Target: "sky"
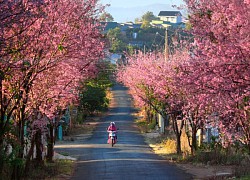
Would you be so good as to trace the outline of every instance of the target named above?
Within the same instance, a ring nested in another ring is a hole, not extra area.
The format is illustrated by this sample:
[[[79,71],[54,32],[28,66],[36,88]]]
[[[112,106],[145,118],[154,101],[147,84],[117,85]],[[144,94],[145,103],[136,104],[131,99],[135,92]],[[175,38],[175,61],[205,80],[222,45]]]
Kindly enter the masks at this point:
[[[122,7],[124,8],[129,7],[144,6],[154,4],[164,4],[177,5],[184,4],[183,1],[184,0],[101,0],[99,1],[103,4],[111,4],[112,7]]]
[[[160,11],[177,10],[171,7],[175,5],[179,6],[183,4],[184,4],[183,0],[99,0],[100,3],[104,5],[106,4],[110,4],[110,6],[106,8],[106,11],[110,13],[113,17],[116,22],[122,23],[132,21],[133,23],[135,19],[140,17],[148,11],[153,12],[153,14],[157,16]]]

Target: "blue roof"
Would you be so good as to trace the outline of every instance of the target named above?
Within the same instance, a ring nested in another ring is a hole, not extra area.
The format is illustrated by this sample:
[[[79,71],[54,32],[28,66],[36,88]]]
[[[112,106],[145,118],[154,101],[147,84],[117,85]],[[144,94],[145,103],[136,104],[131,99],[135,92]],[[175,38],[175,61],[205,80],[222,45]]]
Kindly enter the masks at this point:
[[[107,30],[113,29],[117,27],[118,27],[119,24],[116,22],[101,22],[101,24],[105,26],[104,29],[104,31],[109,31]]]

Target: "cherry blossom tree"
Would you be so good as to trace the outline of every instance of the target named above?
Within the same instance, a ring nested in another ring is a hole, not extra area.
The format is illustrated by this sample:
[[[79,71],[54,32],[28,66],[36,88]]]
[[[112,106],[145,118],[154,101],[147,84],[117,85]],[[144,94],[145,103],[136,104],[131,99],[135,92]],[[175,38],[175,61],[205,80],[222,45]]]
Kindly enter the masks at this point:
[[[184,105],[185,95],[184,97],[182,89],[179,85],[176,77],[178,73],[178,68],[180,63],[188,58],[188,54],[185,52],[175,52],[177,53],[170,58],[172,59],[166,61],[163,54],[141,54],[133,56],[129,59],[128,65],[124,67],[119,71],[118,76],[118,80],[122,81],[125,85],[129,87],[134,98],[137,103],[142,106],[148,104],[152,106],[156,112],[160,113],[164,117],[166,118],[166,114],[170,116],[173,129],[175,133],[177,141],[177,152],[181,154],[181,142],[180,138],[182,133],[182,129],[184,125],[184,121],[181,121],[181,125],[179,127],[177,120],[178,116],[181,112]]]
[[[250,143],[249,134],[250,130],[249,123],[250,116],[249,115],[250,76],[249,59],[250,59],[249,22],[248,18],[249,14],[250,2],[243,0],[237,1],[233,0],[225,1],[205,1],[201,0],[197,1],[190,0],[186,1],[190,16],[190,21],[192,25],[192,32],[195,38],[194,46],[195,46],[194,56],[196,60],[193,61],[191,68],[193,72],[190,74],[189,82],[193,78],[197,78],[193,87],[209,97],[204,99],[200,98],[200,103],[205,104],[209,102],[210,110],[219,113],[220,121],[220,131],[231,141],[238,140],[247,145],[250,153]]]
[[[118,79],[130,88],[132,94],[136,102],[142,106],[148,103],[153,105],[157,110],[157,103],[163,104],[166,112],[172,115],[172,119],[175,119],[180,113],[183,118],[182,122],[188,123],[191,126],[190,145],[193,154],[197,147],[196,140],[196,134],[198,129],[203,129],[207,121],[217,125],[220,124],[219,128],[221,135],[225,137],[232,142],[236,140],[240,141],[248,146],[250,153],[249,124],[249,116],[250,74],[249,62],[250,56],[249,49],[249,1],[240,0],[220,1],[190,0],[186,1],[190,16],[190,22],[192,26],[191,31],[194,41],[188,49],[192,50],[188,53],[184,51],[174,53],[168,61],[164,61],[159,55],[155,56],[148,54],[141,54],[129,57],[129,64],[121,69],[118,74]],[[212,114],[218,114],[218,118],[211,118]],[[181,131],[177,134],[177,141]],[[174,129],[177,124],[173,124]]]
[[[94,66],[96,60],[102,57],[103,44],[101,39],[100,30],[100,25],[98,22],[98,15],[102,8],[98,9],[95,0],[83,1],[67,1],[63,0],[53,1],[6,1],[0,2],[0,17],[2,21],[0,28],[1,33],[0,42],[0,47],[1,69],[0,73],[1,103],[0,138],[1,156],[5,148],[4,145],[4,139],[8,134],[8,129],[12,122],[17,125],[19,137],[22,149],[24,144],[24,126],[26,121],[30,117],[28,113],[39,114],[38,123],[35,118],[33,124],[40,129],[45,128],[45,119],[53,119],[58,112],[59,108],[62,109],[71,102],[76,99],[77,93],[77,84],[83,75],[88,76]],[[21,150],[19,157],[23,158],[23,151]],[[21,116],[13,116],[21,113]],[[36,94],[39,98],[35,99]],[[1,168],[3,167],[1,161]]]
[[[22,57],[22,51],[29,41],[29,37],[27,37],[27,41],[22,41],[21,37],[24,32],[25,31],[32,26],[39,17],[39,13],[36,11],[41,4],[42,3],[37,2],[32,3],[17,1],[0,1],[0,14],[1,22],[0,29],[1,33],[0,42],[0,68],[0,101],[1,105],[0,106],[1,110],[0,115],[0,174],[1,174],[4,163],[5,152],[8,151],[8,140],[12,141],[13,137],[9,134],[7,132],[10,127],[13,123],[11,119],[13,115],[13,113],[21,102],[22,96],[26,93],[22,87],[27,87],[28,81],[22,77],[26,77],[30,75],[25,73],[26,66],[28,65]],[[7,146],[4,142],[4,138],[7,142]]]

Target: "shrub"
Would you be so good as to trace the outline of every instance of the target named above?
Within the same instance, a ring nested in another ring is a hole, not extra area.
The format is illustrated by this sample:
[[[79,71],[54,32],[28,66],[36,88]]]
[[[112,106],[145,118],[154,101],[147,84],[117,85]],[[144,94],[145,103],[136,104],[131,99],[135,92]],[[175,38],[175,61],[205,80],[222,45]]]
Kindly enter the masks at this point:
[[[176,141],[172,139],[167,139],[162,142],[162,143],[166,150],[165,153],[170,154],[176,153]]]
[[[140,131],[144,133],[144,132],[148,132],[147,127],[147,122],[144,120],[140,120],[142,119],[138,120],[137,119],[136,123],[140,130]]]
[[[147,125],[149,131],[154,130],[156,125],[156,119],[153,119],[152,122]]]

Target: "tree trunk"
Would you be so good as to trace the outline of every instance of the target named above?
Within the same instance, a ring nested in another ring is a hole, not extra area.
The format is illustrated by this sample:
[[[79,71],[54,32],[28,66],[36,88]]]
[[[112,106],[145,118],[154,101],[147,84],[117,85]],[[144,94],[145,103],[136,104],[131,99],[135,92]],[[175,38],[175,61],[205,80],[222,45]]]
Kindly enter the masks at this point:
[[[4,136],[4,115],[2,113],[4,112],[1,112],[0,117],[1,115],[0,119],[1,117],[0,122],[0,177],[2,177],[4,162],[4,138],[3,140]],[[1,92],[1,88],[0,90]]]
[[[51,162],[53,161],[54,151],[54,132],[53,134],[54,129],[52,125],[50,125],[49,130],[48,141],[47,156],[47,160]]]
[[[19,142],[21,142],[20,147],[21,148],[18,148],[17,157],[16,158],[15,156],[16,160],[21,161],[23,157],[23,153],[22,138],[22,121],[21,123],[20,117],[16,117],[16,119],[19,119],[18,125],[17,128],[18,136]],[[22,165],[21,167],[20,163],[16,163],[12,165],[12,170],[11,179],[14,180],[19,180],[23,173],[22,170]],[[17,147],[13,146],[12,149],[17,148]]]
[[[250,144],[248,144],[248,153],[250,156]]]
[[[22,175],[22,171],[20,167],[21,166],[19,166],[15,164],[14,166],[13,164],[13,169],[12,173],[11,180],[20,180]]]
[[[192,143],[191,150],[191,154],[194,155],[197,149],[197,137],[196,136],[197,130],[195,125],[193,125],[192,132]]]
[[[173,128],[176,138],[176,148],[177,154],[181,154],[182,153],[181,144],[181,139],[182,129],[184,126],[184,124],[182,120],[179,128],[178,125],[178,124],[176,116],[173,115],[172,118],[173,124]]]
[[[23,158],[24,154],[24,148],[25,144],[24,139],[24,121],[21,117],[19,124],[18,129],[19,127],[18,132],[20,142],[20,146],[19,150],[18,155],[19,158]]]
[[[34,136],[31,140],[31,146],[27,155],[25,165],[25,169],[24,167],[25,171],[24,169],[25,175],[26,177],[29,171],[30,164],[30,160],[33,154],[34,150],[34,145],[35,143]]]
[[[41,136],[41,132],[42,131],[38,130],[35,135],[36,152],[36,158],[35,158],[38,165],[41,165],[43,160],[42,157],[42,143]]]
[[[176,135],[177,144],[176,145],[176,149],[178,155],[179,153],[179,156],[182,152],[181,145],[181,135]]]
[[[146,115],[147,117],[146,118],[148,123],[152,122],[151,121],[151,117],[150,119],[151,114],[150,116],[150,110],[148,108],[146,111]]]
[[[4,177],[2,176],[3,172],[4,160],[4,152],[3,141],[0,137],[0,177]]]
[[[202,125],[201,129],[201,133],[199,139],[199,146],[198,144],[199,148],[203,143],[203,139],[204,129]]]

